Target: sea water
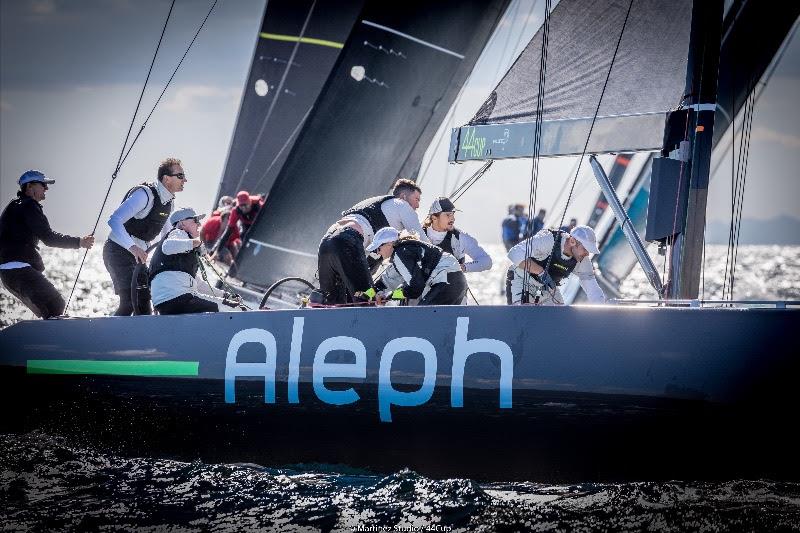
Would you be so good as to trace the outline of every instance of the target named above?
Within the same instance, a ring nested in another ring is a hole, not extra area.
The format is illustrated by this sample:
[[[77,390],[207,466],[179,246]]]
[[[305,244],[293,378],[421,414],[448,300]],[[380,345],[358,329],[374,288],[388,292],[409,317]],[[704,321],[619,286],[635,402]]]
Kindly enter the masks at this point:
[[[4,531],[544,531],[650,530],[657,531],[800,531],[800,483],[755,480],[594,483],[551,485],[534,482],[484,483],[466,479],[433,480],[407,469],[383,477],[367,471],[322,465],[290,465],[269,469],[258,465],[187,463],[156,458],[119,456],[113,449],[97,449],[77,444],[70,437],[33,432],[0,435],[0,527]],[[800,300],[800,247],[743,246],[739,248],[734,298]],[[89,252],[69,312],[73,317],[111,314],[117,304],[98,248]],[[482,305],[504,303],[501,287],[506,264],[501,246],[488,246],[496,266],[488,273],[468,275],[473,298]],[[82,253],[77,251],[44,249],[48,276],[65,296],[70,292]],[[726,251],[724,246],[707,247],[703,298],[716,299],[722,296]],[[34,316],[4,290],[0,290],[0,325],[5,326]],[[654,295],[638,266],[622,287],[625,298],[650,298]]]

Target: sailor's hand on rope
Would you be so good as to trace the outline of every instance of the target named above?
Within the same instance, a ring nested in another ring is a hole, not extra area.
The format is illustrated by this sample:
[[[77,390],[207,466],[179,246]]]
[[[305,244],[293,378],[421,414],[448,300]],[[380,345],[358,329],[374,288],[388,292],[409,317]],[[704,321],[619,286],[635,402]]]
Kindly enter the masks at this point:
[[[547,271],[542,271],[540,274],[536,275],[537,279],[543,286],[545,288],[551,291],[555,291],[557,287],[556,284]]]
[[[147,253],[141,248],[135,244],[128,249],[135,257],[137,262],[143,264],[147,264]]]
[[[94,245],[95,239],[94,235],[88,235],[80,238],[79,246],[82,248],[90,249]]]

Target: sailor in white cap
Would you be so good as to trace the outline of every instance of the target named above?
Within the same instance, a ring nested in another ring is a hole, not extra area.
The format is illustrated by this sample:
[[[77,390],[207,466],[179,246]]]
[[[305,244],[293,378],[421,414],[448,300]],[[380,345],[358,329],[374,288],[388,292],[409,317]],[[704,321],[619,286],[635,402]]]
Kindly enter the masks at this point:
[[[418,305],[460,305],[465,299],[467,288],[466,279],[459,263],[454,256],[427,242],[420,241],[414,236],[401,237],[396,229],[390,227],[379,230],[367,250],[371,252],[376,251],[384,258],[390,257],[390,263],[375,285],[375,289],[387,296],[415,299],[419,298]]]
[[[576,226],[570,233],[562,230],[544,229],[531,237],[522,241],[509,250],[508,257],[512,264],[507,275],[507,300],[509,304],[536,303],[543,305],[563,305],[563,297],[558,287],[561,281],[572,273],[576,274],[582,287],[591,303],[601,303],[605,301],[605,296],[595,277],[590,255],[599,253],[596,237],[593,229],[587,226]]]
[[[219,311],[219,304],[197,290],[201,282],[195,278],[200,267],[201,239],[199,235],[200,221],[205,215],[199,215],[191,208],[181,208],[174,211],[168,218],[171,229],[155,249],[150,262],[150,285],[153,304],[160,314],[181,314]]]
[[[43,274],[45,267],[38,250],[39,241],[48,246],[62,248],[91,248],[94,243],[94,236],[75,237],[61,234],[52,230],[40,204],[45,198],[48,187],[56,182],[37,170],[28,170],[20,176],[18,182],[20,189],[17,193],[17,197],[10,202],[0,216],[0,278],[8,291],[21,301],[40,318],[47,318],[62,315],[64,311],[65,301],[59,292]]]

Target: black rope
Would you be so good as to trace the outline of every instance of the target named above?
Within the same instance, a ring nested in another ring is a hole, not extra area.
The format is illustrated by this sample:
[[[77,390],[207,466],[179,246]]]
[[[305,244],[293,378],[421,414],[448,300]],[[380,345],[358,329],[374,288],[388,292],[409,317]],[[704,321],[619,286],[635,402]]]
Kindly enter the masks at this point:
[[[573,195],[583,160],[586,154],[591,136],[599,111],[613,68],[629,17],[632,8],[633,0],[631,0],[628,7],[609,67],[592,120],[575,174],[560,222],[558,225],[559,228],[563,226],[567,210]],[[548,271],[553,258],[551,253],[544,268],[544,272]],[[534,165],[538,170],[538,165]],[[552,291],[553,296],[556,291]],[[536,158],[538,161],[538,152]],[[525,285],[522,286],[524,291]]]
[[[316,4],[316,0],[314,0],[311,5],[297,40],[294,45],[292,52],[288,60],[280,81],[275,91],[275,95],[271,102],[252,147],[249,155],[244,165],[242,173],[234,191],[237,191],[241,187],[248,170],[264,132],[267,124],[276,105],[298,50],[301,43],[304,37]]]
[[[737,200],[736,224],[732,255],[730,281],[730,298],[733,299],[733,293],[738,255],[738,251],[743,211],[744,195],[746,183],[748,161],[752,127],[752,123],[754,112],[754,94],[751,90],[747,103],[749,108],[746,110],[748,113],[742,139],[743,147],[740,146],[739,162],[737,170],[738,177],[737,179],[739,186]]]
[[[460,186],[455,189],[448,197],[454,202],[466,193],[486,172],[493,164],[494,160],[489,160]]]
[[[528,208],[529,218],[534,208],[538,186],[538,165],[540,158],[540,146],[544,101],[544,93],[546,85],[546,70],[549,41],[551,0],[546,0],[542,37],[542,45],[540,55],[540,63],[535,121],[532,166]],[[526,303],[531,274],[528,269],[527,260],[532,256],[532,243],[529,237],[526,241],[525,266],[523,273],[521,302]],[[529,219],[523,232],[527,234],[530,221]]]
[[[582,152],[573,182],[561,220],[558,226],[560,227],[564,225],[567,209],[571,200],[574,189],[580,170],[584,158],[587,150],[590,139],[599,111],[602,101],[615,61],[629,16],[632,8],[633,0],[631,0],[629,5],[615,49],[612,58],[604,84],[598,101],[584,146]]]
[[[108,187],[99,213],[97,217],[90,235],[93,236],[97,229],[104,208],[107,202],[113,183],[117,176],[123,161],[123,156],[139,110],[159,51],[176,1],[172,0],[161,34],[147,73],[146,78],[136,104],[134,113],[132,117],[114,170],[111,177],[111,182]],[[64,309],[68,309],[89,250],[86,249],[80,264],[71,290]]]

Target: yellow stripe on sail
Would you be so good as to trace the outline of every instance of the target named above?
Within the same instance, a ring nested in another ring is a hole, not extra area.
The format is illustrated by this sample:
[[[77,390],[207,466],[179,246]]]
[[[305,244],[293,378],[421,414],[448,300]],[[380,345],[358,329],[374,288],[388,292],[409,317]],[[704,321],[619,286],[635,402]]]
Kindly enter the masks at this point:
[[[313,38],[288,35],[269,33],[264,33],[260,33],[260,37],[273,40],[291,42],[300,42],[306,44],[311,44],[330,47],[339,49],[343,49],[343,43],[320,39]]]

